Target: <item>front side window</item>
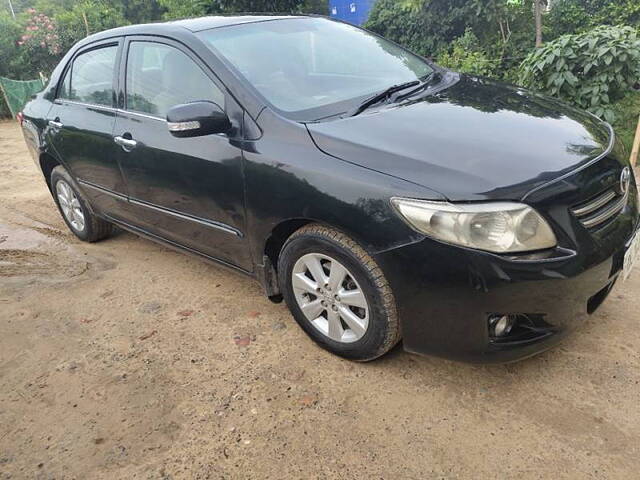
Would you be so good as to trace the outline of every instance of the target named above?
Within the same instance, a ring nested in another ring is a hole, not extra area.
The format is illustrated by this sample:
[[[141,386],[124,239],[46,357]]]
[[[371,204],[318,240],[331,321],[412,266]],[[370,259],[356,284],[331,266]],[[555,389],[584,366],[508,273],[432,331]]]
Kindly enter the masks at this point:
[[[70,100],[97,105],[112,106],[113,102],[113,79],[118,47],[114,45],[92,50],[81,54],[75,58],[71,67],[67,72],[57,97]]]
[[[224,96],[222,92],[200,68],[194,61],[181,51],[171,46],[151,42],[137,41],[130,44],[127,62],[126,79],[126,108],[131,111],[144,113],[164,118],[170,108],[177,105],[202,100],[214,102],[224,109]]]
[[[197,34],[213,51],[226,59],[273,106],[297,119],[313,119],[313,115],[330,114],[318,111],[337,103],[372,95],[391,86],[424,78],[434,71],[432,67],[423,59],[384,39],[352,26],[319,18],[294,18],[289,19],[243,24],[203,31]]]

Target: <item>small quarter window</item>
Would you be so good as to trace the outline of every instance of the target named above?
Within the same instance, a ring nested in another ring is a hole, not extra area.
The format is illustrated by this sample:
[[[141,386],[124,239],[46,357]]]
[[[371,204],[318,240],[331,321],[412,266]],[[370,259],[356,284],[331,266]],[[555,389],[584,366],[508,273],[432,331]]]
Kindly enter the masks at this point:
[[[63,81],[59,88],[58,94],[58,98],[66,99],[70,99],[70,90],[71,72],[72,68],[68,68],[65,74],[64,80]]]
[[[157,43],[138,41],[130,44],[127,62],[126,79],[126,98],[128,110],[145,113],[164,118],[168,110],[176,105],[203,100],[214,102],[224,109],[224,94],[211,80],[194,61],[181,51],[173,47]]]
[[[99,105],[112,106],[113,102],[113,80],[117,51],[118,47],[114,45],[89,51],[80,55],[75,58],[71,67],[66,74],[58,94],[59,98]]]

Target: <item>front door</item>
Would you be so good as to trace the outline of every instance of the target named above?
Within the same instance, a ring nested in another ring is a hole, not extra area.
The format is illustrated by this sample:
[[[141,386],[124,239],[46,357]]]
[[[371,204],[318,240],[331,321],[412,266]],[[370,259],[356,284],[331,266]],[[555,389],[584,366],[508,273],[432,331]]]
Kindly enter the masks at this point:
[[[117,117],[114,132],[114,140],[120,146],[119,157],[127,184],[133,214],[125,220],[153,235],[250,271],[252,264],[245,234],[245,223],[241,149],[234,144],[234,134],[211,135],[193,138],[176,138],[169,133],[165,119],[167,111],[173,106],[199,100],[213,101],[228,111],[231,105],[238,108],[214,77],[189,51],[168,40],[149,41],[149,37],[128,39],[122,62],[121,82],[124,86],[123,103]]]
[[[92,46],[78,53],[69,64],[58,89],[56,98],[48,116],[47,137],[63,164],[77,180],[95,208],[104,213],[113,214],[127,208],[126,198],[127,190],[117,161],[118,149],[113,142],[113,133],[116,117],[114,88],[117,82],[117,69],[120,46],[118,40]]]

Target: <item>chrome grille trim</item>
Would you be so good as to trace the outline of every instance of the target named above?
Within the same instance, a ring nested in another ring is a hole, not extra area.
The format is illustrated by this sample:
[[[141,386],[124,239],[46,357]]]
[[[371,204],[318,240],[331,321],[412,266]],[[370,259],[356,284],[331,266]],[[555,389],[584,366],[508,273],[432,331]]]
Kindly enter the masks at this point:
[[[620,213],[624,208],[627,202],[628,196],[624,196],[619,200],[609,207],[604,211],[594,216],[587,219],[581,220],[586,228],[593,228],[605,222],[614,216]]]
[[[613,191],[609,191],[582,207],[571,210],[576,216],[581,217],[589,214],[597,210],[602,207],[608,203],[616,197],[616,193]]]
[[[624,195],[617,194],[614,190],[609,190],[594,199],[578,207],[571,210],[571,211],[587,229],[593,229],[598,227],[622,212],[626,205],[629,197],[628,192]]]

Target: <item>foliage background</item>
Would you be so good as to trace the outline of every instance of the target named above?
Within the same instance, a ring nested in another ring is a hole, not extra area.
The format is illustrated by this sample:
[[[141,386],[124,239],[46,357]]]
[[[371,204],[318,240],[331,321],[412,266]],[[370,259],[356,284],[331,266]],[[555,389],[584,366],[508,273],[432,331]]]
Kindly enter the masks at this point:
[[[640,0],[378,0],[365,26],[445,66],[455,70],[525,85],[564,99],[612,122],[629,147],[640,108],[638,85],[640,81],[640,40],[637,31],[640,26]],[[193,16],[239,12],[282,12],[328,14],[328,0],[11,0],[16,16],[12,17],[6,0],[0,6],[0,75],[14,79],[34,79],[42,72],[46,77],[68,48],[88,34],[122,25],[168,20]],[[547,6],[543,18],[542,33],[545,44],[539,49],[535,48],[536,26],[534,20],[535,3]],[[0,117],[4,104],[0,100]]]
[[[0,0],[0,75],[14,79],[34,79],[40,71],[47,75],[72,45],[89,34],[123,25],[154,22],[187,17],[238,12],[259,12],[310,13],[328,14],[328,0],[101,0],[11,0],[16,19],[11,16],[8,0]],[[53,45],[41,45],[40,36],[43,32],[54,34]],[[24,35],[38,37],[38,41],[24,42]],[[37,22],[45,22],[42,26]]]
[[[37,79],[40,73],[47,77],[71,46],[89,34],[123,25],[161,21],[187,17],[236,12],[259,12],[307,13],[328,14],[328,0],[95,0],[11,0],[15,17],[11,13],[8,0],[0,0],[0,76],[18,80]],[[0,97],[0,117],[10,116],[4,100]]]

